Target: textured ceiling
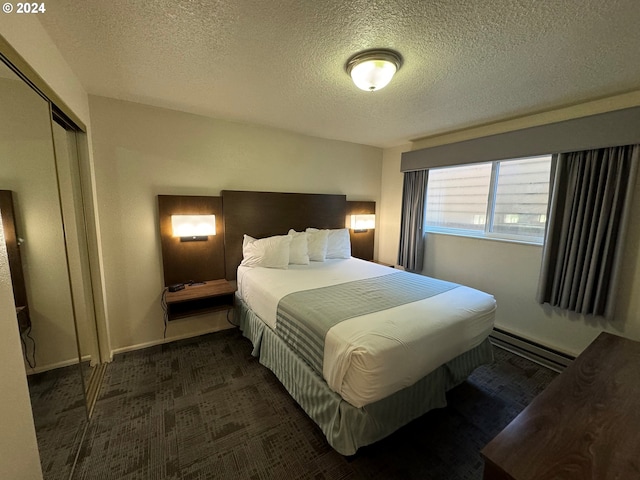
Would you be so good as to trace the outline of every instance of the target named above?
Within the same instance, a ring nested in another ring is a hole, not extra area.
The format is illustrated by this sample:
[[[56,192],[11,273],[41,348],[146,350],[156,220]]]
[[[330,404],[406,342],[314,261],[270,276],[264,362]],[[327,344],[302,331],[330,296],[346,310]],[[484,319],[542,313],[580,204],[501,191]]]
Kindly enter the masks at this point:
[[[311,0],[54,0],[39,19],[89,93],[180,110],[225,119],[267,125],[316,136],[384,147],[407,143],[409,139],[584,101],[640,88],[640,3],[636,0],[434,0],[412,1],[370,0],[317,1]],[[394,48],[404,56],[404,65],[389,86],[375,93],[359,91],[344,71],[345,62],[354,52],[373,47]]]

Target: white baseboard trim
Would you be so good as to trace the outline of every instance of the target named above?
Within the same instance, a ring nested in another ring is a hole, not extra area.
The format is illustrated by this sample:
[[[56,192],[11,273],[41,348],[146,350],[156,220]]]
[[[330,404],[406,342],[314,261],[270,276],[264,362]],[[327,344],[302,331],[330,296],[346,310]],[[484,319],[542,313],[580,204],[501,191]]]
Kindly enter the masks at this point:
[[[52,370],[78,364],[78,360],[74,358],[42,366],[37,366],[34,368],[26,368],[27,375],[31,375],[41,373]],[[91,355],[86,355],[81,358],[81,362],[87,361],[91,361]]]
[[[208,329],[201,331],[155,340],[147,342],[124,347],[117,348],[111,350],[111,360],[113,356],[119,354],[142,349],[172,342],[185,339],[192,338],[207,334],[235,328],[233,325],[229,325],[221,327]]]
[[[514,334],[500,329],[494,329],[490,335],[490,340],[493,345],[503,349],[539,364],[554,371],[561,372],[573,362],[574,358],[568,355]]]

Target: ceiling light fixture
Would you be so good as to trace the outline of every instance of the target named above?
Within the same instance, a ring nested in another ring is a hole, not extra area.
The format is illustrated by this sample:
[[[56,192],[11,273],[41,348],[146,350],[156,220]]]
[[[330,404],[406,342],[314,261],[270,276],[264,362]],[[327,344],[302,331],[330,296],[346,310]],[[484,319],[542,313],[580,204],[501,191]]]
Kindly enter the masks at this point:
[[[360,52],[352,56],[346,63],[346,70],[353,80],[356,86],[361,89],[367,91],[376,91],[384,87],[389,83],[396,72],[402,66],[402,57],[398,52],[387,49],[373,49]]]

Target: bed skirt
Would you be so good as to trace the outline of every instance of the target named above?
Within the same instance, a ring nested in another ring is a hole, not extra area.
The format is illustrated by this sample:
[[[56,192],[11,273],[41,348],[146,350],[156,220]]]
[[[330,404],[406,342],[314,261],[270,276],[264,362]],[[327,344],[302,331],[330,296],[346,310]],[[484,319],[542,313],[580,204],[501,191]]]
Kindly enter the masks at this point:
[[[351,405],[330,389],[324,379],[290,349],[239,297],[235,297],[241,332],[253,343],[252,355],[258,358],[260,363],[272,371],[290,394],[315,423],[320,427],[328,442],[335,450],[344,455],[354,455],[359,447],[371,444],[383,438],[432,409],[446,406],[445,393],[465,380],[474,369],[493,360],[492,348],[488,339],[473,349],[455,358],[424,377],[415,384],[377,402],[358,408]]]

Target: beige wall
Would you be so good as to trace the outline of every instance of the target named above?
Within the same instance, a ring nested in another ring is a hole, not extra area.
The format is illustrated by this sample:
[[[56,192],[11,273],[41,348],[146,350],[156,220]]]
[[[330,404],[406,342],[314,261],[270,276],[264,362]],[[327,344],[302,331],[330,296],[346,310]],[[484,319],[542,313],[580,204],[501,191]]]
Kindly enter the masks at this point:
[[[543,247],[492,240],[469,238],[440,234],[427,234],[423,274],[468,285],[493,294],[497,300],[496,326],[547,346],[576,356],[603,330],[640,341],[640,296],[632,292],[640,292],[640,223],[636,214],[632,214],[631,223],[626,242],[625,262],[620,281],[615,318],[609,322],[601,318],[583,316],[540,305],[535,300]],[[401,149],[386,149],[384,153],[382,191],[385,231],[381,232],[379,259],[393,264],[396,260],[398,245],[403,177],[400,168]],[[633,212],[640,212],[640,182],[635,189]],[[459,136],[444,135],[440,140],[441,144],[466,137],[462,131]],[[578,106],[575,111],[586,115],[590,110],[584,106]],[[429,146],[439,144],[439,138],[429,138]],[[562,114],[567,115],[572,113],[563,108]],[[413,145],[422,147],[426,146],[426,142]],[[605,101],[594,103],[598,107]],[[557,118],[549,113],[547,118]],[[503,124],[503,128],[509,129],[509,125]]]
[[[112,347],[116,351],[160,342],[163,338],[163,321],[160,299],[163,283],[156,195],[160,194],[217,195],[224,189],[346,194],[349,200],[379,200],[382,149],[300,135],[270,128],[229,122],[138,104],[90,96],[99,214],[103,232],[103,250]],[[209,314],[170,322],[166,338],[178,338],[227,327],[224,315]]]

